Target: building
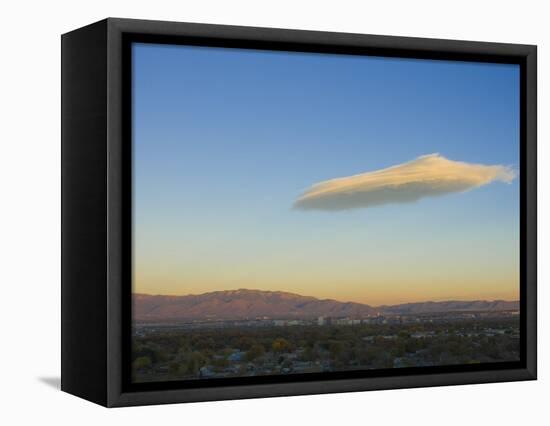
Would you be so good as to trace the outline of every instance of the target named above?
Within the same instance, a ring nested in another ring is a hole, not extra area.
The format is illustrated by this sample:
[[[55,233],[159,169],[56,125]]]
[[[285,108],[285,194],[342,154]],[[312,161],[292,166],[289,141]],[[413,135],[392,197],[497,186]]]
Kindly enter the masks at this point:
[[[237,362],[242,360],[244,358],[245,354],[245,352],[241,351],[236,351],[229,355],[228,360],[233,362]]]

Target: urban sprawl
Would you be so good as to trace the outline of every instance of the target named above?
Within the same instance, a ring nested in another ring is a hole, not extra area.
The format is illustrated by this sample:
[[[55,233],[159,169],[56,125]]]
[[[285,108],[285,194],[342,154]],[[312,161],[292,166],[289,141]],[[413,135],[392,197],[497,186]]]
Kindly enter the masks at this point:
[[[135,323],[133,331],[132,358],[133,381],[141,382],[237,377],[413,367],[486,363],[519,360],[519,311],[489,311],[485,312],[455,312],[384,316],[380,315],[361,318],[339,318],[327,316],[306,319],[265,317],[234,320],[190,320],[159,324]]]

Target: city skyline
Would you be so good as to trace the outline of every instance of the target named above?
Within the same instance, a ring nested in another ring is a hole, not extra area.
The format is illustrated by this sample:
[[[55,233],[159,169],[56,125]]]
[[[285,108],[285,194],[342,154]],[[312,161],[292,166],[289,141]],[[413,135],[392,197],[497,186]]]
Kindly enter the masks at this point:
[[[288,292],[308,296],[377,305],[446,300],[519,300],[519,66],[513,65],[161,45],[133,44],[134,266],[134,293],[185,295],[244,288]]]

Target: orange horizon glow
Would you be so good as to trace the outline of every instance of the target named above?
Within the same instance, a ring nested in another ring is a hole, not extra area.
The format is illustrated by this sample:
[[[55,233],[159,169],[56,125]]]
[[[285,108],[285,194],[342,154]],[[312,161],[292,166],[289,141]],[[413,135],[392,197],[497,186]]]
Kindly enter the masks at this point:
[[[491,301],[501,300],[506,301],[519,301],[519,286],[517,291],[481,291],[473,292],[466,289],[443,293],[415,292],[415,294],[400,293],[396,291],[377,292],[373,291],[362,294],[353,294],[345,292],[329,291],[304,292],[291,287],[281,287],[277,288],[256,286],[252,287],[236,287],[226,286],[214,287],[202,290],[191,287],[179,291],[171,286],[164,291],[160,291],[158,286],[135,286],[132,294],[140,294],[170,296],[185,296],[224,291],[248,290],[293,293],[301,296],[312,297],[319,299],[329,299],[341,302],[352,302],[365,304],[373,306],[392,305],[408,303],[455,301],[474,301],[478,300]]]

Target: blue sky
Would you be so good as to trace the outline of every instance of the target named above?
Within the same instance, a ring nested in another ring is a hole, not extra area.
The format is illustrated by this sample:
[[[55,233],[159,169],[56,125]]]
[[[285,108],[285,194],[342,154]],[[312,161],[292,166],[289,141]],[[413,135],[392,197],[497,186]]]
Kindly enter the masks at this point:
[[[184,294],[243,287],[291,291],[317,296],[376,303],[431,299],[515,298],[519,290],[519,178],[509,183],[494,182],[467,192],[421,199],[416,202],[334,212],[292,210],[293,203],[310,185],[330,179],[368,172],[407,162],[423,155],[437,153],[453,161],[490,165],[505,165],[519,171],[519,67],[512,65],[420,60],[144,44],[133,45],[133,105],[135,290],[151,293]]]

